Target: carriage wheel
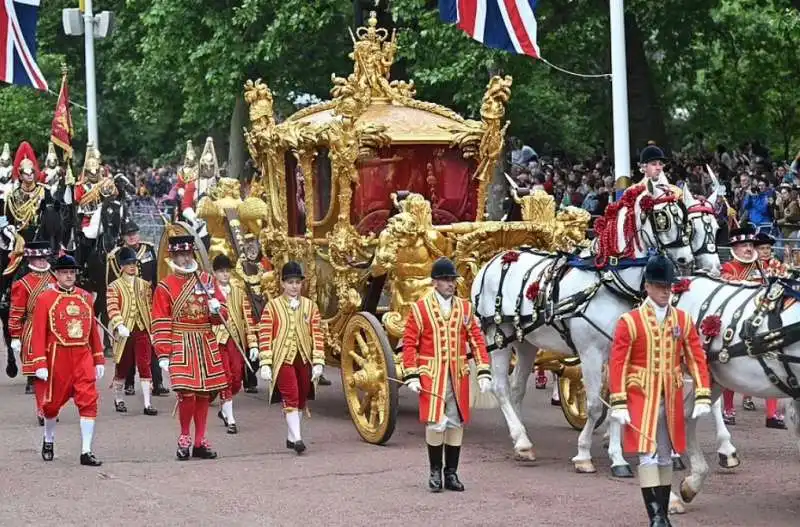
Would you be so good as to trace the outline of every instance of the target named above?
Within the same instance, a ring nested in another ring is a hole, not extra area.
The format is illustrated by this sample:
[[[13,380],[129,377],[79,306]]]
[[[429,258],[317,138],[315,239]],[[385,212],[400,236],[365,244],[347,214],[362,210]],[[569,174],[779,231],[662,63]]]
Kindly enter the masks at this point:
[[[382,444],[389,440],[395,428],[398,410],[398,383],[388,380],[396,377],[394,353],[383,327],[375,316],[367,312],[358,312],[351,317],[344,329],[341,358],[341,371],[343,388],[351,418],[360,436],[367,442],[374,444]]]
[[[581,431],[585,425],[587,420],[587,408],[585,388],[581,377],[574,375],[565,375],[561,374],[558,379],[558,386],[560,402],[562,411],[568,423],[576,430]],[[576,358],[570,358],[563,361],[566,367],[571,368],[579,367],[581,361]],[[595,426],[596,430],[604,421],[607,414],[607,408],[603,404],[603,411]]]

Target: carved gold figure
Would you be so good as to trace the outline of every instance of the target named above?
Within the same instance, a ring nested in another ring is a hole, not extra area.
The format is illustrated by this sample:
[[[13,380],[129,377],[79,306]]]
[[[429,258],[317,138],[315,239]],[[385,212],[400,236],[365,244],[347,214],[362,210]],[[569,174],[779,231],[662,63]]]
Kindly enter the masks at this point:
[[[236,259],[230,242],[228,241],[226,209],[238,209],[243,202],[241,198],[240,184],[237,179],[225,177],[220,179],[208,194],[200,199],[197,205],[197,216],[206,222],[210,240],[208,254],[211,261],[218,255],[222,254],[228,257],[233,261]]]

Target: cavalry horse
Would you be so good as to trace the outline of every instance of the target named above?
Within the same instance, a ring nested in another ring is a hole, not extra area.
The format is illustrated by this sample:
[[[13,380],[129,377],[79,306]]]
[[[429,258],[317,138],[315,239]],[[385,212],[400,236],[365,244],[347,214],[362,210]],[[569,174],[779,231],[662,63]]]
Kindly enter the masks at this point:
[[[610,205],[595,226],[597,236],[592,250],[576,255],[552,254],[524,248],[499,254],[479,271],[472,285],[472,297],[492,351],[493,389],[508,425],[517,458],[525,460],[535,459],[527,432],[519,417],[528,377],[538,349],[544,349],[580,357],[587,398],[587,422],[579,437],[577,454],[572,460],[578,472],[589,473],[596,471],[591,456],[592,433],[603,412],[601,393],[613,330],[619,317],[640,301],[644,267],[650,254],[656,251],[664,252],[680,267],[692,265],[695,261],[691,245],[695,237],[706,239],[706,222],[699,213],[690,219],[689,211],[701,203],[685,191],[680,199],[676,194],[646,185],[638,185],[627,190],[620,201]],[[609,446],[613,474],[624,477],[633,474],[620,452],[614,451],[613,436]],[[703,252],[701,263],[711,269],[719,269],[719,260],[714,251]],[[513,345],[516,349],[518,361],[509,386],[508,371]],[[709,221],[712,231],[717,224]]]
[[[766,285],[731,281],[712,276],[696,276],[691,278],[687,290],[673,298],[673,303],[690,314],[696,323],[707,354],[709,366],[714,382],[712,397],[717,407],[722,387],[761,398],[791,398],[789,425],[800,441],[800,383],[796,374],[800,369],[800,282],[792,279],[770,279]],[[670,502],[670,510],[683,513],[683,504],[691,502],[701,490],[709,470],[696,436],[696,420],[691,418],[694,398],[691,392],[685,399],[687,450],[691,472],[680,484],[680,498],[673,492]]]

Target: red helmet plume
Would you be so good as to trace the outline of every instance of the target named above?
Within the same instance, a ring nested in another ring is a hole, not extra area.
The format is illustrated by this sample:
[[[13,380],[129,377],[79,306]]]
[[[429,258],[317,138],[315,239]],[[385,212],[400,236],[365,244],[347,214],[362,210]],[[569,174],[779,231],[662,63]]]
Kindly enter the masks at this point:
[[[13,166],[12,179],[15,181],[19,180],[20,174],[20,170],[29,170],[33,172],[35,176],[35,181],[40,182],[43,180],[43,174],[40,172],[37,157],[31,145],[27,141],[23,141],[19,146],[16,152]]]

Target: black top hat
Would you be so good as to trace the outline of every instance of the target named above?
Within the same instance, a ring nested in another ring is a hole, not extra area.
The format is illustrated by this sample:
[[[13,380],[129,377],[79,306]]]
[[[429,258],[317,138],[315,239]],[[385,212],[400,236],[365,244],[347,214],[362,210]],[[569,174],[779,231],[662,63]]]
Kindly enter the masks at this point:
[[[281,274],[281,280],[285,281],[291,278],[295,278],[304,279],[303,271],[301,265],[297,262],[293,261],[289,261],[282,267]]]
[[[744,243],[754,243],[756,238],[755,229],[747,224],[746,226],[730,230],[729,241],[729,245],[732,246]]]
[[[431,271],[431,279],[439,279],[456,278],[459,276],[456,270],[454,263],[449,259],[445,257],[441,257],[434,262]]]
[[[233,268],[232,263],[229,257],[223,254],[218,254],[214,259],[212,265],[214,271],[224,270],[225,269],[229,269]]]
[[[755,240],[754,245],[757,246],[769,245],[773,245],[776,241],[774,237],[762,231],[755,236]]]
[[[137,255],[135,251],[128,247],[122,247],[119,251],[117,255],[117,259],[120,266],[124,266],[130,264],[136,263],[138,260]]]
[[[676,283],[677,279],[675,268],[671,261],[665,255],[655,255],[648,260],[645,268],[644,279],[646,283],[665,285]]]
[[[140,231],[139,226],[132,220],[128,220],[124,225],[121,233],[124,235],[132,234]]]
[[[655,145],[649,145],[643,149],[640,154],[640,163],[645,164],[657,160],[666,161],[666,157],[662,149]]]
[[[168,251],[170,252],[193,251],[195,246],[194,236],[190,235],[181,235],[177,236],[173,236],[169,237],[168,244]]]
[[[52,268],[56,271],[59,270],[76,270],[80,268],[76,261],[72,256],[68,255],[63,255],[58,258]]]
[[[52,252],[50,243],[46,241],[32,241],[25,243],[23,251],[23,256],[27,258],[44,258],[51,256]]]

